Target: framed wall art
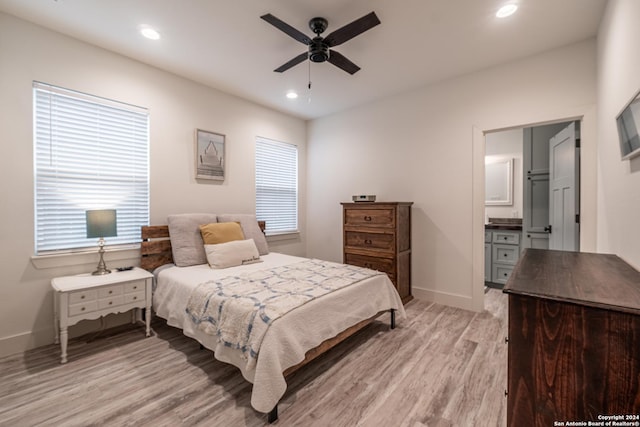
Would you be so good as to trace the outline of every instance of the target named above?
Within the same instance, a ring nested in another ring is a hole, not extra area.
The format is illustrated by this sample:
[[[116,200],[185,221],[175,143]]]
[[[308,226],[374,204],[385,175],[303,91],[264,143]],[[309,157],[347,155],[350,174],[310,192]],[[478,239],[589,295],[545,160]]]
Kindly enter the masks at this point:
[[[202,179],[223,181],[225,177],[225,135],[199,129],[196,129],[195,146],[195,151],[196,163],[195,167],[196,173],[196,179]]]

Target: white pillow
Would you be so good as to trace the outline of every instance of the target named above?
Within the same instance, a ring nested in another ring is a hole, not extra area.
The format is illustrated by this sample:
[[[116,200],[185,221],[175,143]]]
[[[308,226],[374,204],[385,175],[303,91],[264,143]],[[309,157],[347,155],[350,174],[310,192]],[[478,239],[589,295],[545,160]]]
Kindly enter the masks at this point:
[[[229,267],[249,264],[262,261],[255,243],[253,239],[239,240],[218,244],[205,244],[204,247],[208,263],[211,268],[220,269]]]

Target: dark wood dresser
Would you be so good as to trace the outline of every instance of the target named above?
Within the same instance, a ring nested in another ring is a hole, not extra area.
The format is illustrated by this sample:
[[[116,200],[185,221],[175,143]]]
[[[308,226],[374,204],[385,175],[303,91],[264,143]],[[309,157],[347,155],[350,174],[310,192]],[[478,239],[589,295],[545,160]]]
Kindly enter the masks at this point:
[[[570,421],[584,422],[603,421],[602,416],[617,415],[624,417],[618,420],[639,421],[640,409],[640,273],[616,256],[612,255],[527,249],[521,257],[504,289],[509,294],[508,383],[507,426],[553,426]]]
[[[411,208],[412,202],[359,202],[355,203],[342,203],[343,209],[343,263],[360,266],[377,270],[387,273],[405,304],[413,298],[411,294]]]

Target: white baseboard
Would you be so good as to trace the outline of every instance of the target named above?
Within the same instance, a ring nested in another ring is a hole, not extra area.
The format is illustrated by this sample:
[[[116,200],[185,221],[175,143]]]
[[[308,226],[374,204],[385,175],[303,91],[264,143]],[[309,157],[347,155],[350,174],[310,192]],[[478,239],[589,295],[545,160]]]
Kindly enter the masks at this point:
[[[50,328],[27,332],[7,337],[0,338],[0,357],[2,357],[24,352],[39,347],[54,344],[54,331],[53,326]],[[99,331],[103,325],[99,319],[94,320],[86,320],[69,327],[69,340],[85,334]],[[131,312],[112,314],[105,317],[104,328],[106,329],[126,324],[131,321]]]
[[[412,294],[415,298],[440,304],[450,306],[467,310],[474,311],[472,297],[444,292],[412,287]]]
[[[31,349],[53,343],[54,339],[54,331],[52,328],[38,331],[33,331],[2,338],[0,340],[0,357],[21,353]]]

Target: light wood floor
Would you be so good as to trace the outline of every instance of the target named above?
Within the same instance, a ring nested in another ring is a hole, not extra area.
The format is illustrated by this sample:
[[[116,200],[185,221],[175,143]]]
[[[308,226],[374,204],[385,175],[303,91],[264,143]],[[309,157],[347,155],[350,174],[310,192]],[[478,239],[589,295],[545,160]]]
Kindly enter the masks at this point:
[[[278,426],[466,426],[502,426],[506,424],[506,343],[506,295],[492,288],[486,293],[484,313],[475,313],[414,300],[406,306],[408,318],[400,322],[395,330],[389,330],[386,316],[290,377],[288,390],[280,404]],[[208,350],[199,350],[199,344],[155,318],[153,336],[147,339],[141,326],[108,330],[95,337],[72,340],[69,344],[69,363],[59,365],[59,346],[52,345],[0,359],[0,426],[110,426],[131,425],[176,426],[264,426],[267,416],[254,411],[249,404],[251,387],[234,367],[216,361]]]

